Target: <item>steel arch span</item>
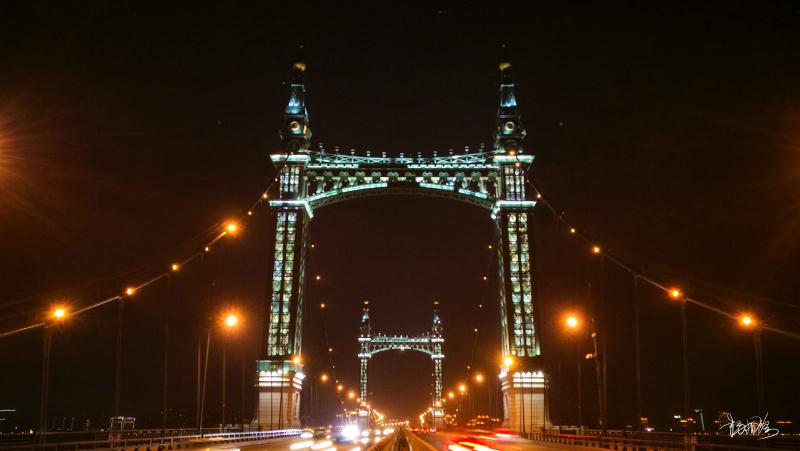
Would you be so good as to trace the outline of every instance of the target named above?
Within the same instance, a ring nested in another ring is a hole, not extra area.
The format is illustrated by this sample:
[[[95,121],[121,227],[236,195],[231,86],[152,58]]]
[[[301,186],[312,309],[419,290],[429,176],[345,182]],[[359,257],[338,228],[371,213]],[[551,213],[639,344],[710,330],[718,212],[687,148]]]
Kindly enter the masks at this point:
[[[302,351],[305,272],[308,244],[308,227],[316,209],[353,199],[371,196],[402,195],[433,196],[471,204],[485,209],[495,224],[495,257],[498,263],[498,297],[502,360],[499,370],[503,392],[504,418],[507,427],[518,430],[532,430],[545,424],[544,388],[545,384],[540,345],[535,327],[529,219],[536,202],[528,189],[527,172],[535,157],[525,151],[523,144],[526,133],[517,104],[510,63],[500,63],[500,101],[495,121],[492,147],[475,153],[424,156],[401,153],[397,156],[344,154],[312,150],[310,121],[306,105],[304,81],[305,63],[295,63],[281,130],[282,151],[269,155],[278,170],[277,192],[269,194],[275,225],[272,273],[262,347],[262,359],[258,361],[258,400],[256,416],[259,427],[270,428],[299,426],[299,402],[303,378]],[[436,395],[441,399],[441,386]]]

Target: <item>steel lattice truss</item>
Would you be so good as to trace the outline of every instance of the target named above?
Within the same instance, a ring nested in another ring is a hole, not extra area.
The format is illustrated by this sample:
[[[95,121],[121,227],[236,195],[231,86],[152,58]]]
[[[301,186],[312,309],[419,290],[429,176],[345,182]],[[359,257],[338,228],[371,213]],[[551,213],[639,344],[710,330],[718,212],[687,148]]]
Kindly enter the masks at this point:
[[[523,164],[527,167],[533,160],[533,155],[517,155],[510,157],[500,152],[493,151],[429,158],[419,157],[376,157],[310,152],[299,155],[273,154],[272,158],[275,164],[300,164],[304,166],[302,181],[298,180],[296,188],[303,195],[290,199],[277,199],[270,202],[271,206],[302,206],[311,217],[317,208],[356,198],[383,195],[420,195],[440,197],[464,202],[491,210],[494,215],[500,208],[519,207],[525,208],[533,206],[533,202],[525,200],[525,188],[522,184],[515,188],[520,191],[519,198],[505,199],[497,197],[502,191],[500,185],[503,166],[511,164],[516,170]],[[288,173],[286,177],[293,178],[294,174]],[[523,172],[519,169],[521,182]],[[294,183],[287,183],[287,186],[293,187]]]
[[[434,302],[434,308],[432,324],[430,331],[416,336],[375,334],[371,329],[368,302],[365,301],[362,310],[361,324],[359,338],[360,350],[358,356],[360,360],[360,396],[362,401],[367,402],[369,398],[368,383],[368,368],[370,358],[379,353],[392,350],[421,352],[430,356],[434,364],[434,378],[432,394],[434,405],[441,400],[442,390],[442,363],[444,356],[442,349],[444,340],[438,302]]]

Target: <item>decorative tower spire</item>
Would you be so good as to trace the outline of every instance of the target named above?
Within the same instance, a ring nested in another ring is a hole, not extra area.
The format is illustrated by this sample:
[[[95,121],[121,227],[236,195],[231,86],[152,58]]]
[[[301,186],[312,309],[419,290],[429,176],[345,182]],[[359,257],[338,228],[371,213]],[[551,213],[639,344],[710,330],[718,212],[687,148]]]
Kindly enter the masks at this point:
[[[442,330],[442,324],[440,316],[439,303],[438,301],[434,301],[434,306],[432,327],[431,331],[433,336],[441,336],[443,331]]]
[[[361,324],[360,329],[360,337],[369,337],[371,333],[371,330],[369,314],[369,301],[363,301]]]
[[[310,148],[312,134],[310,127],[310,122],[305,102],[305,91],[303,78],[306,67],[304,62],[296,62],[293,66],[293,73],[290,85],[290,93],[288,102],[284,110],[284,125],[280,132],[283,147],[287,153],[300,152],[308,152]]]
[[[500,95],[500,103],[497,115],[494,138],[495,150],[513,155],[523,153],[522,141],[524,140],[526,133],[522,122],[522,118],[517,105],[514,83],[511,64],[507,61],[502,61],[499,66],[501,74]]]

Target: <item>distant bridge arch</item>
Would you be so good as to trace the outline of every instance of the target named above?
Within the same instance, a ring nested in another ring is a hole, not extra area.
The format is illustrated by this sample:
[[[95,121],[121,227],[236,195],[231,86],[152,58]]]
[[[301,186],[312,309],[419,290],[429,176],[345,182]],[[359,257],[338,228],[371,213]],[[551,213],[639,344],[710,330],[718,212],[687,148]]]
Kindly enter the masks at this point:
[[[435,418],[443,416],[441,404],[443,386],[442,379],[442,365],[444,358],[442,347],[444,343],[443,331],[439,308],[439,303],[435,300],[431,329],[427,332],[416,336],[402,335],[387,335],[380,333],[373,333],[371,326],[368,301],[363,302],[360,331],[358,340],[360,349],[358,355],[360,363],[360,398],[363,403],[368,403],[369,397],[368,383],[369,361],[374,355],[384,352],[393,350],[419,352],[430,356],[434,365],[434,377],[432,395],[432,404]],[[360,416],[366,416],[368,412],[360,412]]]

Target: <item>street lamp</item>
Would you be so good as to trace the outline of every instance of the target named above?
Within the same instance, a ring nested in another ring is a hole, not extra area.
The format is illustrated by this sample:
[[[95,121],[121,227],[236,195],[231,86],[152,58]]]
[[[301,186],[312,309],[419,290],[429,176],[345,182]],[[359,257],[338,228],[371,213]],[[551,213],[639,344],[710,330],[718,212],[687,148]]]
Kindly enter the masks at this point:
[[[748,313],[744,313],[739,316],[739,323],[742,328],[753,331],[753,336],[755,352],[757,403],[758,412],[764,412],[764,386],[763,363],[763,355],[761,337],[761,328],[759,323],[753,315]]]
[[[124,292],[124,296],[119,297],[118,301],[117,324],[116,356],[115,365],[115,386],[113,410],[113,417],[119,416],[120,403],[121,397],[121,390],[122,364],[124,348],[123,347],[123,334],[124,308],[127,300],[133,297],[137,290],[137,287],[127,287]]]
[[[582,429],[582,386],[581,363],[580,341],[576,341],[577,352],[578,356],[577,367],[577,399],[578,427]],[[576,332],[582,323],[575,314],[568,314],[564,321],[566,327],[569,332]]]
[[[225,423],[226,403],[226,354],[227,342],[223,340],[222,351],[222,402],[221,427],[224,427]],[[230,332],[238,327],[239,321],[239,317],[234,313],[228,313],[224,319],[224,325],[227,332]]]
[[[47,422],[47,414],[49,387],[49,371],[52,337],[53,327],[58,324],[66,320],[69,314],[68,309],[63,306],[54,306],[48,314],[49,323],[45,323],[44,330],[43,357],[42,374],[42,381],[40,405],[40,425],[39,429],[40,437],[45,437],[41,434],[45,433]]]
[[[607,426],[605,412],[603,401],[603,380],[601,371],[599,351],[597,341],[598,334],[595,330],[591,334],[594,353],[587,353],[585,359],[595,359],[595,364],[597,385],[598,397],[598,403],[600,411],[600,419],[601,427],[605,433]],[[582,322],[576,314],[567,314],[564,321],[566,326],[569,331],[577,331],[580,327]],[[581,422],[582,412],[581,376],[580,373],[581,365],[579,360],[578,369],[578,409],[579,423]],[[592,328],[595,329],[595,320],[591,317]]]
[[[491,417],[491,384],[487,382],[486,386],[487,392],[487,412]],[[481,373],[477,373],[474,377],[475,382],[478,384],[482,384],[486,380],[485,376]]]
[[[687,325],[686,302],[682,291],[678,287],[674,287],[668,290],[668,294],[670,298],[679,302],[680,302],[681,314],[682,336],[683,370],[683,383],[684,387],[683,400],[683,414],[684,418],[689,418],[690,402],[689,371],[688,362],[688,332]]]
[[[200,402],[198,416],[198,432],[202,433],[204,418],[204,412],[207,378],[208,365],[212,324],[209,324],[207,335],[204,364]],[[213,322],[220,321],[228,332],[238,327],[239,321],[239,316],[232,312],[216,318],[209,318]],[[223,339],[222,344],[222,420],[221,424],[224,424],[226,384],[225,378],[226,374],[226,349],[225,342]],[[198,382],[200,381],[199,370],[199,354],[200,346],[198,343]],[[232,223],[228,225],[234,225],[233,230],[236,231],[236,225]]]

